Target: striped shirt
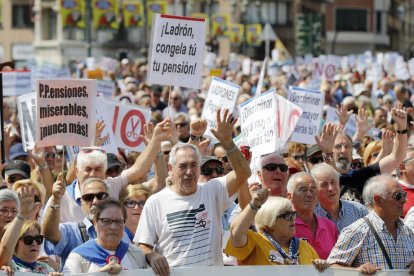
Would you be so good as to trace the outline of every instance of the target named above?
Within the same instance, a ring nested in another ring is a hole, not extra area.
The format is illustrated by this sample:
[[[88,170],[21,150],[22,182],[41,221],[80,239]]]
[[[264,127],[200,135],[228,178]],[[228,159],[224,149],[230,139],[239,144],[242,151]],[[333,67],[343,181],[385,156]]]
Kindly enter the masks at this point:
[[[359,219],[365,217],[368,213],[368,209],[363,205],[359,203],[354,201],[340,200],[340,208],[338,220],[334,220],[330,214],[318,204],[314,212],[316,215],[330,220],[335,223],[337,227],[340,234],[344,228],[350,225]]]
[[[338,240],[327,260],[329,264],[339,264],[354,267],[358,267],[366,263],[370,263],[384,270],[389,268],[385,258],[373,234],[370,230],[368,224],[362,219],[360,219],[344,229],[340,235]],[[373,225],[379,236],[384,244],[392,263],[394,269],[406,269],[410,263],[414,258],[414,233],[399,219],[397,223],[397,240],[394,240],[393,236],[387,229],[383,220],[372,210],[367,216]]]

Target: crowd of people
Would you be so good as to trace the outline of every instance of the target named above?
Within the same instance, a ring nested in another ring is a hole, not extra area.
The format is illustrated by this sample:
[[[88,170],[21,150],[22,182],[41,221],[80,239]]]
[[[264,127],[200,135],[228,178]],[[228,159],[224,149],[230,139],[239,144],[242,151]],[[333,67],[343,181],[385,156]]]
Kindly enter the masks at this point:
[[[237,146],[233,139],[241,133],[236,110],[216,110],[216,128],[210,129],[216,140],[204,136],[208,124],[201,116],[211,77],[205,74],[200,90],[146,84],[147,63],[122,60],[116,72],[107,72],[106,77],[117,84],[113,99],[147,107],[152,110],[151,120],[144,129],[145,150],[140,153],[119,149],[117,154],[105,152],[101,147],[106,139],[102,137],[103,123],[97,121],[95,145],[81,148],[75,159],[68,162],[63,145],[24,150],[14,97],[5,98],[2,115],[4,122],[4,153],[6,163],[2,165],[2,182],[0,188],[0,268],[10,275],[15,271],[39,273],[53,275],[104,272],[114,275],[124,270],[150,268],[158,275],[169,275],[171,267],[242,265],[313,265],[319,272],[331,267],[344,267],[357,270],[365,274],[375,274],[377,270],[405,269],[414,274],[414,168],[413,119],[414,79],[400,80],[384,69],[384,75],[375,83],[353,67],[340,71],[333,81],[323,80],[319,89],[325,93],[324,117],[314,145],[288,142],[284,150],[259,156],[257,172],[250,169],[251,155],[248,145]],[[293,66],[297,76],[292,82],[290,72],[284,68],[264,78],[261,93],[273,87],[278,94],[286,97],[288,84],[305,87],[312,81],[312,67],[297,64]],[[221,78],[241,86],[237,104],[253,98],[257,91],[260,73],[243,74],[242,70],[229,65],[225,59],[217,58],[215,66],[221,69]],[[326,122],[326,110],[336,108],[338,122]],[[351,116],[355,116],[356,128],[351,134],[347,126]]]

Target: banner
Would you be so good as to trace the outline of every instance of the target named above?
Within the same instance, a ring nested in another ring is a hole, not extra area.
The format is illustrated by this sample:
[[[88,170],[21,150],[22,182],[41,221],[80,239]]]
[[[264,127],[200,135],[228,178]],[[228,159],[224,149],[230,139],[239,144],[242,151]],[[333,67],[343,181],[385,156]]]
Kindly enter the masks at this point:
[[[195,275],[200,276],[222,275],[229,276],[254,275],[273,275],[296,276],[300,275],[313,276],[358,276],[362,274],[360,272],[349,268],[329,268],[322,273],[318,272],[312,265],[269,265],[267,266],[220,266],[198,267],[170,267],[170,276],[191,276]],[[134,276],[138,275],[143,276],[153,276],[154,272],[149,268],[147,269],[123,270],[117,275],[124,276]],[[408,275],[408,270],[399,270],[395,269],[390,271],[377,271],[375,275],[378,276],[404,276]],[[38,276],[39,274],[15,271],[14,276]],[[108,274],[106,273],[96,273],[75,274],[78,275],[103,276]],[[68,276],[72,274],[64,274]]]
[[[213,14],[212,17],[212,35],[217,37],[224,36],[229,36],[230,30],[230,15],[228,14]]]
[[[61,0],[60,12],[62,21],[62,25],[63,29],[76,28],[81,29],[85,28],[85,1],[77,0]]]
[[[242,24],[231,24],[229,35],[230,35],[230,39],[231,43],[238,45],[242,43],[244,36],[244,25]]]
[[[144,21],[143,6],[141,2],[133,1],[124,1],[123,4],[123,8],[124,24],[125,28],[132,28],[143,27],[144,25]]]
[[[147,17],[148,27],[151,28],[153,23],[153,19],[155,16],[155,14],[167,14],[168,12],[168,1],[166,0],[152,0],[154,1],[149,0],[147,3],[147,7],[146,11],[147,13]]]
[[[233,115],[238,96],[241,87],[230,82],[228,82],[216,77],[213,77],[207,96],[205,102],[201,117],[207,121],[207,129],[205,132],[205,136],[210,138],[212,141],[216,141],[215,136],[211,133],[211,128],[217,128],[216,113],[217,109],[221,108],[221,110],[228,109]]]
[[[93,144],[95,136],[96,112],[95,106],[96,94],[96,81],[92,80],[38,80],[37,85],[36,94],[37,110],[36,144],[40,147],[44,147],[58,145],[67,145],[90,146]]]
[[[101,134],[102,138],[108,135],[108,138],[103,145],[100,146],[108,153],[111,153],[118,154],[118,151],[116,141],[114,134],[112,130],[112,119],[110,114],[109,114],[105,99],[104,98],[102,94],[97,96],[96,101],[96,120],[99,121],[103,121],[105,125],[105,127]]]
[[[150,121],[151,115],[151,109],[133,105],[124,104],[116,102],[107,101],[107,108],[109,114],[113,114],[112,123],[112,130],[114,134],[116,143],[118,147],[129,150],[137,152],[142,152],[145,148],[142,138],[139,136],[144,135],[144,125]]]
[[[201,82],[202,69],[205,39],[205,20],[201,19],[157,14],[155,18],[154,25],[151,36],[151,44],[149,54],[147,81],[152,84],[157,84],[173,86],[178,86],[199,89]]]
[[[290,141],[294,142],[312,145],[316,143],[314,136],[319,134],[320,127],[321,123],[324,100],[325,96],[323,92],[295,87],[290,87],[288,95],[288,100],[293,103],[302,108],[303,112],[299,119],[292,136]]]
[[[3,96],[18,96],[26,94],[32,92],[32,73],[29,71],[2,71],[3,81]]]
[[[36,124],[37,126],[36,119],[36,93],[30,93],[17,97],[18,118],[20,123],[22,143],[25,151],[27,151],[34,148],[36,139]]]
[[[262,32],[262,28],[261,24],[257,23],[253,23],[255,24],[247,24],[246,29],[246,40],[247,44],[251,45],[255,45],[257,46],[261,44],[261,40],[260,39]]]
[[[116,87],[114,82],[112,81],[101,80],[97,80],[97,93],[102,93],[105,98],[110,99],[112,98],[115,92]]]
[[[93,6],[92,5],[93,15],[93,24],[95,29],[100,30],[117,30],[119,26],[118,21],[118,0],[92,0]]]

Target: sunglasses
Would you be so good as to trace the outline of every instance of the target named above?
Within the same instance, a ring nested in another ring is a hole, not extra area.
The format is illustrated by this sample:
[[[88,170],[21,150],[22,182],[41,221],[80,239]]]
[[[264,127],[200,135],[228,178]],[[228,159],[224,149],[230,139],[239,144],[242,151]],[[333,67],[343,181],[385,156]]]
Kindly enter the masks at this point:
[[[99,151],[105,154],[106,154],[106,151],[100,148],[95,148],[85,147],[81,149],[81,152],[86,153],[90,153],[94,151]]]
[[[177,127],[181,127],[181,128],[186,126],[189,124],[186,122],[182,122],[184,123],[175,123],[176,128]]]
[[[43,239],[44,239],[43,235],[37,235],[35,236],[27,235],[20,238],[22,239],[24,244],[27,245],[32,245],[35,240],[37,245],[41,245],[43,243]]]
[[[405,200],[407,197],[407,192],[397,192],[393,194],[392,197],[393,199],[397,201],[401,201],[403,199]]]
[[[124,224],[125,222],[125,220],[123,219],[117,219],[103,218],[99,218],[96,220],[103,222],[101,223],[105,225],[106,226],[108,226],[114,224],[117,226],[120,226]]]
[[[223,163],[227,163],[229,161],[227,156],[222,156],[224,157],[218,157],[217,159]]]
[[[146,202],[147,201],[141,201],[127,200],[126,202],[125,200],[124,206],[128,208],[132,208],[131,209],[136,207],[137,206],[141,209],[143,209]]]
[[[351,164],[351,168],[354,169],[360,169],[364,167],[364,163],[360,161],[356,162],[352,162]]]
[[[22,178],[14,175],[10,175],[9,177],[8,175],[7,182],[11,184],[12,184],[17,181],[22,179],[26,179],[24,177]]]
[[[49,152],[45,153],[45,158],[48,158],[55,159],[56,155],[56,154],[52,152]]]
[[[94,193],[89,194],[85,194],[80,198],[86,202],[92,202],[95,198],[99,200],[105,200],[109,197],[108,193],[104,192],[99,192],[101,193],[93,194]]]
[[[307,160],[309,162],[314,165],[317,164],[324,162],[323,157],[321,156],[317,157],[312,157]]]
[[[201,174],[206,176],[210,176],[214,173],[212,172],[216,172],[217,175],[222,175],[224,173],[224,169],[222,167],[214,168],[209,168],[205,167],[203,168],[202,166],[201,170]]]
[[[292,158],[298,161],[304,160],[305,156],[303,155],[295,155],[293,156],[292,157]]]
[[[280,171],[283,172],[287,172],[288,170],[288,166],[284,164],[278,164],[271,163],[264,165],[262,168],[268,171],[275,171],[279,168]]]
[[[276,217],[278,218],[282,218],[287,221],[291,221],[295,219],[296,217],[296,211],[288,211],[286,212],[281,214]]]

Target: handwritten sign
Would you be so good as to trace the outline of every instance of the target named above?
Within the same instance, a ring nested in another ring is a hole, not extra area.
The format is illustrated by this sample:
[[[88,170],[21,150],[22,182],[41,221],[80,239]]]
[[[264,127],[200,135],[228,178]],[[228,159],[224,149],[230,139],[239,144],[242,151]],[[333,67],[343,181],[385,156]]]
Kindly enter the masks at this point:
[[[21,128],[22,139],[22,143],[25,151],[29,149],[33,149],[35,145],[36,135],[36,93],[30,93],[18,97],[17,100],[18,116]]]
[[[88,146],[92,145],[95,137],[96,109],[95,110],[96,90],[96,81],[92,80],[39,80],[37,83],[37,89],[36,93],[37,99],[37,119],[36,142],[39,147],[53,146],[58,144],[63,145],[69,145]]]
[[[3,96],[18,96],[33,92],[32,91],[32,73],[29,71],[6,71],[2,72],[3,80]]]
[[[205,19],[184,17],[156,14],[152,34],[149,59],[148,82],[153,84],[170,85],[174,85],[191,88],[199,88],[201,83],[202,67],[205,39],[205,34],[206,28]]]

